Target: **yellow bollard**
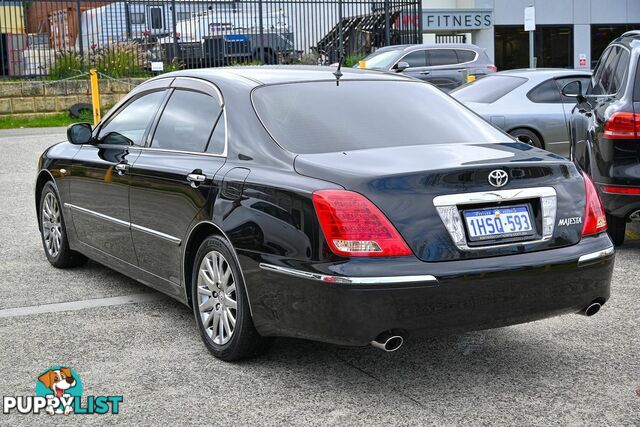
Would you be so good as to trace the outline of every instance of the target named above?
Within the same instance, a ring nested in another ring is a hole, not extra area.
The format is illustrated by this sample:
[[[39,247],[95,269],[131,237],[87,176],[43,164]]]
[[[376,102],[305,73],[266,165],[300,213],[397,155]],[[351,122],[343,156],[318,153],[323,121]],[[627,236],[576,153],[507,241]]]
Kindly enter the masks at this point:
[[[100,99],[99,90],[97,70],[91,68],[90,73],[90,80],[92,101],[93,109],[93,113],[94,125],[97,125],[101,119],[100,104]]]
[[[472,74],[469,74],[467,77],[467,83],[470,83],[476,80],[476,76]]]

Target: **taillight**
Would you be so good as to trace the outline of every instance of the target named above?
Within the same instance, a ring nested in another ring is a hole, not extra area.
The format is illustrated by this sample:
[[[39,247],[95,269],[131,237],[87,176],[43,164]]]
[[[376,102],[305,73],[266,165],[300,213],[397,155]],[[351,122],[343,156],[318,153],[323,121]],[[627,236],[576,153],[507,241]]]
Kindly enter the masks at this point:
[[[321,190],[313,193],[312,200],[324,235],[331,250],[337,255],[355,257],[381,257],[404,256],[412,255],[411,251],[396,229],[378,208],[367,198],[357,193],[344,190]]]
[[[629,113],[623,112],[619,112],[612,115],[606,123],[604,129],[604,137],[611,139],[630,139],[639,138],[640,134],[640,114]]]
[[[617,194],[628,195],[640,195],[640,188],[636,187],[628,187],[610,186],[606,186],[606,185],[602,187],[602,189],[605,193]]]
[[[487,69],[492,72],[497,72],[497,67],[495,65],[491,64],[492,65],[487,65]]]
[[[606,216],[601,201],[594,184],[588,176],[583,171],[582,174],[584,179],[586,198],[585,214],[582,235],[584,237],[606,231],[607,225]]]

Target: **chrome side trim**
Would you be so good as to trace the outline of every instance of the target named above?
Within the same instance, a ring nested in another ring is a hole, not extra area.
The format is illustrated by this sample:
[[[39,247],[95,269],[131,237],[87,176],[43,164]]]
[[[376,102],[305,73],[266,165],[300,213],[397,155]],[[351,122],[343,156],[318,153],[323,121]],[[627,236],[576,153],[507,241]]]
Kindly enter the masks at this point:
[[[120,225],[124,227],[130,228],[130,223],[119,219],[115,218],[84,208],[68,203],[64,203],[64,208],[68,208],[90,215],[95,217],[101,219]]]
[[[578,265],[602,258],[608,257],[614,254],[615,250],[613,246],[606,249],[600,251],[587,254],[580,256],[578,261]]]
[[[167,240],[179,246],[181,243],[181,239],[161,232],[131,223],[130,225],[131,229],[145,233],[162,239]]]
[[[404,283],[431,282],[438,283],[436,277],[429,275],[397,276],[365,277],[346,277],[320,274],[307,272],[298,270],[264,263],[260,263],[259,267],[264,270],[302,278],[329,283],[350,284],[391,284]]]
[[[537,187],[533,188],[497,190],[482,192],[455,194],[438,196],[434,198],[433,202],[455,245],[462,251],[478,251],[493,248],[536,244],[550,240],[554,233],[557,207],[557,195],[554,187]],[[543,223],[542,238],[534,241],[528,241],[477,247],[468,247],[463,221],[459,210],[461,206],[473,204],[520,200],[538,198],[541,202],[543,217]]]
[[[181,239],[164,233],[141,226],[106,215],[68,203],[64,203],[64,207],[70,209],[78,211],[95,217],[100,219],[105,220],[130,229],[131,230],[135,230],[169,241],[174,244],[179,245],[181,244]]]

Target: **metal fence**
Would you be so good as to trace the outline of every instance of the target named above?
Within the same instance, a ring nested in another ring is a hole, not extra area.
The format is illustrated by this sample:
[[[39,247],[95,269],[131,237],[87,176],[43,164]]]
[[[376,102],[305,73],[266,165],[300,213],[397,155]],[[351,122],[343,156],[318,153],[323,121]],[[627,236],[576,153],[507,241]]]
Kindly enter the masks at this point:
[[[153,0],[107,1],[69,0],[0,1],[0,76],[20,78],[38,77],[65,78],[93,68],[113,77],[127,77],[185,68],[193,68],[252,63],[283,64],[329,64],[342,59],[349,64],[380,47],[393,44],[418,43],[422,37],[420,0],[391,0],[375,1],[353,0]]]

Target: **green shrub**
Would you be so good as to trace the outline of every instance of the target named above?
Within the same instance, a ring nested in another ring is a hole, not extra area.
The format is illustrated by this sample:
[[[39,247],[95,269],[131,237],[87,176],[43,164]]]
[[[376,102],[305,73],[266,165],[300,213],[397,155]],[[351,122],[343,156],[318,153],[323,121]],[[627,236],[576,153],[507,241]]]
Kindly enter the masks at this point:
[[[50,69],[49,73],[49,77],[53,79],[62,79],[72,77],[82,73],[83,65],[83,57],[77,53],[69,51],[60,51],[55,56],[55,60]]]
[[[346,67],[352,67],[359,63],[365,56],[363,55],[349,55],[351,56],[346,56],[344,59],[343,66]]]

